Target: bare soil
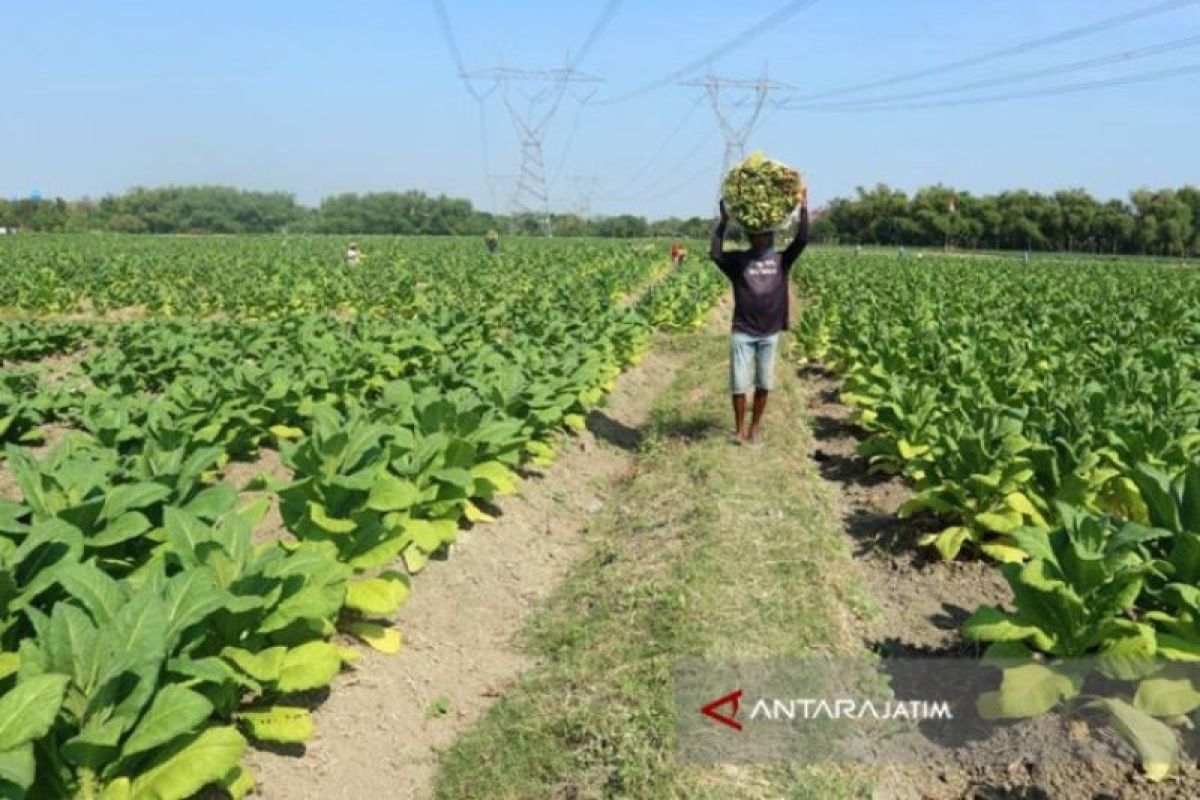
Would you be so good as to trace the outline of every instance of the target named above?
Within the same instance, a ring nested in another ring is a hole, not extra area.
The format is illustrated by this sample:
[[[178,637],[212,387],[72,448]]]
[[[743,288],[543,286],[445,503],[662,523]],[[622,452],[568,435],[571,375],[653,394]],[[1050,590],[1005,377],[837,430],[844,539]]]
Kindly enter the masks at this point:
[[[554,466],[523,481],[518,495],[500,501],[497,521],[462,533],[446,562],[433,561],[414,581],[412,596],[396,622],[405,639],[405,649],[392,658],[368,651],[354,669],[336,682],[326,701],[315,710],[316,735],[308,745],[288,755],[258,750],[249,759],[259,781],[259,796],[266,798],[413,798],[429,796],[440,751],[477,720],[533,662],[512,641],[535,605],[544,599],[585,551],[585,530],[623,476],[631,469],[652,399],[667,386],[685,358],[657,347],[646,360],[621,376],[605,407],[590,414],[586,430],[568,440]]]
[[[1009,605],[1012,594],[995,565],[981,560],[942,562],[916,546],[919,535],[942,528],[931,517],[897,518],[895,512],[912,492],[900,479],[869,474],[866,461],[855,452],[862,435],[849,421],[851,410],[839,402],[837,378],[817,365],[800,369],[813,436],[810,455],[835,493],[836,503],[855,556],[854,563],[861,585],[869,587],[873,608],[859,615],[856,626],[866,647],[885,656],[909,658],[976,658],[978,649],[959,635],[962,621],[981,604]],[[887,766],[876,798],[1023,798],[1152,799],[1200,797],[1200,769],[1186,759],[1180,773],[1159,784],[1150,784],[1138,770],[1135,751],[1097,718],[1047,715],[999,727],[980,723],[975,736],[963,743],[959,724],[952,738],[932,723],[924,723],[907,759]],[[971,699],[985,688],[969,681],[944,687],[948,699]]]
[[[256,460],[247,462],[241,461],[232,461],[226,465],[222,473],[222,480],[238,489],[242,501],[253,501],[264,497],[270,499],[271,507],[264,518],[255,529],[252,539],[256,544],[271,540],[295,540],[287,529],[281,517],[278,494],[268,490],[256,491],[246,491],[245,486],[261,476],[277,481],[292,481],[293,473],[282,461],[280,454],[275,450],[262,447]]]
[[[6,462],[0,462],[0,500],[4,500],[19,501],[22,496],[21,490],[10,470],[8,470]]]

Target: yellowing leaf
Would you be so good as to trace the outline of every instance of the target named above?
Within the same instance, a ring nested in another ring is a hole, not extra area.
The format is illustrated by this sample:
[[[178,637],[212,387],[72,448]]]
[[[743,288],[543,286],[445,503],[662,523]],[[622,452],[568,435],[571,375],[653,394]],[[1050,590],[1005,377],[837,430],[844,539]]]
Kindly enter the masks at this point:
[[[1021,563],[1028,559],[1030,555],[1006,537],[1003,539],[986,542],[980,545],[980,550],[985,554],[1001,563]]]
[[[280,675],[276,685],[279,691],[287,693],[310,690],[327,686],[341,669],[342,661],[337,649],[330,643],[322,641],[314,641],[289,650],[284,657],[280,670]]]
[[[230,796],[234,800],[242,800],[255,791],[255,780],[248,767],[240,764],[221,780],[220,785]]]
[[[971,538],[970,530],[961,526],[952,526],[935,535],[931,542],[944,560],[953,560],[958,554],[963,544]]]
[[[377,624],[361,621],[349,621],[344,624],[344,630],[380,652],[391,655],[399,652],[402,646],[401,634],[397,630]]]
[[[472,523],[490,523],[495,522],[495,517],[481,510],[478,506],[469,501],[464,504],[464,515],[467,520]]]
[[[1000,534],[1010,533],[1021,526],[1022,519],[1020,514],[1011,510],[1001,512],[988,512],[977,514],[974,519],[975,523],[989,531]]]
[[[345,606],[361,613],[372,616],[389,616],[395,613],[409,597],[408,578],[396,572],[389,572],[378,577],[353,581],[347,584]]]
[[[263,711],[250,711],[237,714],[237,719],[244,724],[252,737],[257,741],[288,744],[308,742],[314,733],[314,725],[311,715],[307,709],[287,706],[275,706]]]
[[[361,660],[363,654],[352,647],[335,645],[343,664],[353,664]]]
[[[1088,703],[1089,707],[1106,709],[1109,713],[1111,722],[1118,732],[1137,749],[1147,778],[1153,782],[1161,781],[1177,770],[1179,765],[1179,743],[1175,734],[1168,726],[1117,698],[1105,698]]]
[[[152,765],[133,780],[129,794],[130,800],[158,800],[162,798],[183,798],[190,797],[208,784],[220,781],[237,766],[247,747],[246,740],[232,727],[209,728],[193,742],[164,760]]]
[[[1041,664],[1033,663],[1004,669],[1001,686],[998,691],[982,693],[977,702],[977,710],[983,719],[1015,719],[1033,717],[1047,712],[1063,700],[1072,698],[1079,693],[1079,679]]]
[[[1142,680],[1138,686],[1133,702],[1134,707],[1154,717],[1170,717],[1190,713],[1200,706],[1200,693],[1194,687],[1191,680],[1186,678],[1174,679],[1162,677],[1153,677]]]
[[[18,672],[20,665],[20,657],[17,653],[0,652],[0,680]]]
[[[482,482],[491,487],[491,493],[500,494],[510,494],[515,491],[517,478],[510,468],[497,461],[490,461],[476,465],[470,469],[471,476],[475,479],[477,494],[486,498],[491,494],[478,491]]]

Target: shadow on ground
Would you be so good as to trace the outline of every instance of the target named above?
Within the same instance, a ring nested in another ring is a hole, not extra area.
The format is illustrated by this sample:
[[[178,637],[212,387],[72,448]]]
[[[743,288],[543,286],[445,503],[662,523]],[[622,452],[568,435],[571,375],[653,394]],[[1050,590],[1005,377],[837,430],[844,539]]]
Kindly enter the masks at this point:
[[[945,527],[929,514],[918,514],[906,519],[897,516],[898,507],[911,495],[911,490],[899,477],[871,472],[868,459],[858,454],[858,446],[867,436],[850,421],[851,410],[840,402],[838,380],[830,371],[818,365],[805,365],[798,370],[798,375],[809,388],[809,424],[813,435],[812,458],[824,479],[838,486],[845,499],[843,521],[855,545],[854,554],[859,557],[872,553],[880,553],[903,560],[918,569],[931,562],[930,551],[917,547],[917,539],[924,534]]]
[[[635,452],[639,449],[644,438],[642,430],[625,425],[597,409],[590,411],[586,418],[586,428],[598,439],[628,452]]]
[[[656,415],[650,424],[655,435],[664,439],[679,441],[690,444],[720,434],[724,428],[710,415],[681,414],[677,410],[665,413]]]

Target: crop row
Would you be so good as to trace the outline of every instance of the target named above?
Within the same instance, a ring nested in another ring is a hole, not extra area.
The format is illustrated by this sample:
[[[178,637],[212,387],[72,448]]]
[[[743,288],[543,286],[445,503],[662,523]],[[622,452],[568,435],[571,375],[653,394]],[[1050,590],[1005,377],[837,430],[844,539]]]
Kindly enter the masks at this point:
[[[195,259],[211,270],[201,300],[223,288],[239,298],[218,310],[203,303],[197,311],[214,317],[165,316],[193,306],[190,268],[169,261],[154,281],[149,261],[111,251],[108,241],[61,258],[53,247],[39,255],[46,263],[15,270],[24,298],[69,297],[63,313],[79,313],[79,297],[90,300],[87,317],[3,323],[0,379],[0,439],[9,440],[4,466],[16,490],[0,494],[0,794],[31,797],[176,798],[215,784],[240,797],[254,785],[241,761],[248,742],[304,742],[314,723],[294,694],[325,686],[357,652],[330,639],[338,630],[385,652],[397,652],[401,637],[387,622],[408,596],[411,576],[456,540],[461,524],[487,521],[496,497],[515,489],[519,469],[550,462],[561,430],[581,427],[622,368],[639,360],[655,328],[692,325],[712,300],[712,283],[687,270],[671,274],[640,300],[635,288],[654,277],[662,260],[627,248],[529,249],[490,260],[461,243],[401,246],[380,272],[399,277],[404,287],[372,298],[362,314],[336,292],[318,310],[277,291],[278,276],[259,286],[245,279],[243,256],[261,243],[219,239],[217,244],[190,242]],[[254,461],[266,449],[277,450],[287,474],[262,475],[241,488],[224,481],[233,461]],[[337,284],[344,268],[317,268],[325,243],[318,240],[302,256],[296,285]],[[96,311],[132,302],[152,312],[125,323],[94,319]],[[50,354],[72,361],[58,375],[31,360]],[[275,506],[285,530],[265,533],[263,521]],[[352,276],[364,293],[383,279]],[[86,262],[100,274],[80,278],[76,266]],[[51,430],[55,446],[30,449]]]
[[[1009,261],[861,259],[825,255],[807,261],[798,275],[807,301],[796,332],[803,355],[826,364],[842,376],[842,400],[855,409],[853,421],[867,434],[859,449],[875,471],[903,475],[916,491],[899,514],[929,514],[945,527],[920,540],[949,560],[963,554],[997,560],[1014,595],[1012,610],[983,607],[965,623],[964,635],[991,645],[987,656],[1006,665],[1000,689],[980,699],[980,711],[997,718],[1023,717],[1089,702],[1137,747],[1147,773],[1158,779],[1173,771],[1179,757],[1175,731],[1200,709],[1200,675],[1187,667],[1200,656],[1200,271],[1071,261],[1030,265]]]

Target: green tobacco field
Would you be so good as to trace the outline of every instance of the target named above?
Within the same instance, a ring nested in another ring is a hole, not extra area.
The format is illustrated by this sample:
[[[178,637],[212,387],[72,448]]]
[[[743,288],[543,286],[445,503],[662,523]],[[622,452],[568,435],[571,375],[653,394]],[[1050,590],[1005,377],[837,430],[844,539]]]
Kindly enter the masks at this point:
[[[850,420],[865,436],[857,450],[874,472],[902,476],[915,492],[897,511],[901,517],[925,514],[931,529],[913,545],[934,548],[942,559],[979,558],[994,562],[1013,592],[1011,606],[982,606],[963,624],[964,637],[990,644],[984,655],[1005,664],[1003,684],[979,702],[984,717],[1018,719],[1084,702],[1109,715],[1112,723],[1135,747],[1149,777],[1162,778],[1176,770],[1180,750],[1170,724],[1184,730],[1200,703],[1196,670],[1183,668],[1200,658],[1200,271],[1193,267],[1067,260],[1025,264],[1016,259],[834,257],[808,260],[798,278],[807,302],[795,332],[802,355],[828,365],[842,380],[840,399],[855,410]]]
[[[887,777],[807,768],[698,772],[672,763],[671,659],[682,656],[858,654],[876,650],[868,629],[909,633],[887,607],[837,509],[854,499],[819,467],[817,406],[842,409],[853,481],[904,496],[888,517],[929,598],[963,566],[981,587],[950,635],[1002,670],[997,686],[977,699],[982,717],[1012,721],[1079,712],[1125,741],[1130,772],[1113,779],[1185,793],[1196,785],[1187,733],[1200,706],[1200,607],[1200,271],[1190,266],[1064,258],[863,255],[819,249],[805,253],[793,274],[798,301],[761,452],[726,442],[726,318],[712,312],[727,285],[713,265],[696,258],[671,271],[663,243],[510,239],[491,257],[477,239],[362,237],[363,262],[346,266],[342,238],[15,236],[0,242],[0,797],[185,798],[202,791],[240,797],[254,791],[253,751],[301,748],[320,736],[319,693],[353,670],[369,677],[380,653],[405,660],[396,614],[468,527],[481,540],[534,472],[552,476],[561,453],[594,435],[619,455],[582,555],[527,626],[522,646],[537,661],[446,750],[438,796],[869,796]],[[633,382],[621,402],[646,409],[633,428],[599,414],[623,378],[658,374],[662,385]],[[808,372],[818,368],[837,389],[823,401]],[[262,785],[261,797],[301,796],[302,787]],[[450,716],[457,698],[437,698],[428,716]],[[1070,792],[1086,784],[1082,773],[1053,788]]]
[[[302,743],[314,732],[310,712],[287,698],[326,686],[359,652],[343,643],[349,636],[386,653],[398,651],[401,638],[387,622],[410,593],[410,577],[455,540],[461,523],[485,521],[493,499],[514,490],[520,469],[553,461],[561,432],[579,428],[622,370],[642,358],[655,328],[691,328],[703,318],[721,284],[700,265],[666,275],[658,250],[629,244],[516,242],[490,258],[475,241],[364,239],[362,264],[342,265],[342,240],[314,238],[100,239],[33,237],[1,241],[0,436],[5,445],[0,482],[0,795],[7,797],[185,798],[209,784],[241,797],[254,783],[241,761],[248,742]],[[243,486],[223,481],[231,463],[253,460],[266,450],[276,451],[292,478],[260,477]],[[272,506],[277,506],[288,535],[263,539],[254,531]]]

